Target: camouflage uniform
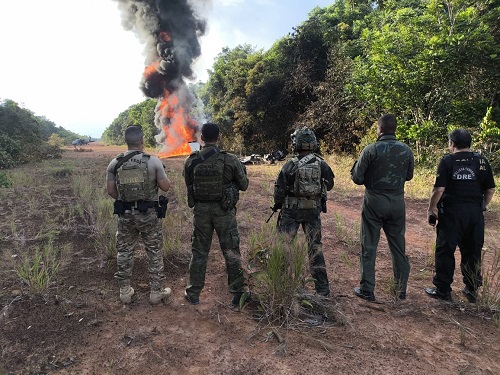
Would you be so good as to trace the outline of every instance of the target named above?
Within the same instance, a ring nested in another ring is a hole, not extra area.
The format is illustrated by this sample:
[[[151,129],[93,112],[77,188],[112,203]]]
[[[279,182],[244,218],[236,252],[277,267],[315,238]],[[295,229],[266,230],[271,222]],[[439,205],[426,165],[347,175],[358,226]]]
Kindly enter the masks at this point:
[[[362,249],[360,262],[361,274],[360,286],[362,290],[373,293],[375,286],[375,268],[376,252],[380,237],[380,228],[385,232],[391,253],[393,262],[394,279],[401,291],[406,293],[406,289],[410,268],[408,258],[405,253],[405,215],[404,184],[413,178],[414,162],[413,153],[407,145],[396,140],[395,135],[384,134],[380,136],[376,142],[365,147],[351,171],[351,175],[353,182],[359,185],[365,185],[365,191],[362,209],[361,236],[361,243]]]
[[[217,234],[226,265],[229,289],[232,294],[244,292],[244,279],[241,267],[241,259],[239,246],[240,240],[236,217],[236,205],[239,190],[245,191],[249,183],[244,166],[235,155],[218,150],[213,143],[205,146],[199,151],[193,152],[186,160],[183,173],[188,191],[188,205],[194,209],[192,240],[192,255],[189,267],[189,282],[186,288],[186,295],[194,300],[198,299],[205,283],[206,268],[214,230]],[[203,167],[208,178],[205,182],[208,187],[212,186],[214,191],[221,187],[226,193],[222,199],[207,200],[199,198],[196,192],[204,189],[196,185],[194,176],[198,165]],[[223,162],[223,176],[222,181],[217,181],[210,169],[218,160]],[[215,152],[199,164],[192,162],[205,155],[209,152]],[[230,202],[225,206],[228,197]]]
[[[150,287],[152,291],[158,291],[162,289],[162,282],[165,278],[164,272],[163,253],[163,236],[162,221],[157,218],[157,214],[154,208],[150,207],[144,213],[133,207],[135,202],[124,202],[128,205],[125,213],[118,215],[118,229],[116,234],[117,260],[117,271],[114,276],[118,281],[120,285],[130,281],[132,274],[134,259],[134,251],[140,236],[144,244],[149,259],[148,268],[150,283]],[[157,178],[166,177],[163,165],[159,159],[151,155],[147,163],[148,175],[154,191],[149,198],[152,203],[158,200],[157,189]],[[114,170],[118,158],[114,158],[110,163],[107,169],[107,181],[116,181]],[[129,159],[131,163],[139,163],[143,162],[141,153]],[[132,151],[127,151],[125,155],[129,154]]]
[[[281,208],[281,212],[277,225],[278,232],[289,234],[293,239],[297,234],[300,225],[305,233],[308,245],[308,252],[311,268],[311,274],[315,281],[315,290],[322,295],[328,296],[330,292],[324,256],[322,250],[322,245],[321,220],[320,216],[321,210],[321,194],[315,197],[311,197],[316,203],[314,208],[298,208],[298,203],[294,204],[294,186],[295,174],[293,171],[295,164],[293,159],[284,164],[275,181],[274,200],[276,207]],[[321,178],[324,181],[326,190],[330,191],[334,185],[334,175],[331,169],[326,162],[316,155],[307,162],[313,164],[316,160],[320,160]],[[299,160],[309,154],[297,156]]]

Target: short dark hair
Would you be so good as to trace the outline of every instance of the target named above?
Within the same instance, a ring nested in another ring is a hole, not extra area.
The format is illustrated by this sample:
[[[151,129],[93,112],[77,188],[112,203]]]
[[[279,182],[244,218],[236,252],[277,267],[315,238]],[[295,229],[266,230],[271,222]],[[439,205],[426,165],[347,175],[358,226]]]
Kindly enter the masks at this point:
[[[202,140],[205,142],[215,142],[218,140],[219,136],[220,130],[218,125],[214,123],[206,123],[202,125],[201,132]]]
[[[471,146],[472,138],[469,132],[464,129],[456,129],[449,133],[448,137],[449,141],[453,142],[455,147],[458,149],[463,149],[470,148]]]
[[[125,131],[125,141],[128,147],[129,146],[139,146],[143,137],[143,135],[142,128],[138,126],[129,126]]]
[[[397,126],[397,122],[396,117],[392,114],[386,114],[382,116],[381,116],[378,121],[378,125],[384,134],[394,134],[396,131]]]

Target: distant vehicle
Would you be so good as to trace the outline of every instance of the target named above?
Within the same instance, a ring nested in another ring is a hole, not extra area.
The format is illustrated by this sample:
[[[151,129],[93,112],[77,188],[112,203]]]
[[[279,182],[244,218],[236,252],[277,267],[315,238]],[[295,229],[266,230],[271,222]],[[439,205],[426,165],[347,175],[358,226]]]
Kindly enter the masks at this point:
[[[77,146],[86,145],[91,142],[93,142],[95,141],[91,139],[91,137],[90,136],[88,140],[84,139],[75,139],[72,143],[73,146]]]

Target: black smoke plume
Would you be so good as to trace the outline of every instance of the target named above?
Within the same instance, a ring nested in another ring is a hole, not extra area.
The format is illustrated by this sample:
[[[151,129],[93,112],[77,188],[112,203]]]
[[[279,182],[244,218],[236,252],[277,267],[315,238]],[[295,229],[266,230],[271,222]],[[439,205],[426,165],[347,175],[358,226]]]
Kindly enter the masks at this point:
[[[177,105],[181,106],[184,116],[188,114],[194,101],[194,96],[187,88],[184,78],[193,78],[192,65],[195,59],[201,55],[201,49],[198,38],[204,34],[206,29],[206,22],[195,12],[208,2],[200,0],[113,0],[117,2],[122,13],[123,24],[126,29],[134,31],[139,39],[145,46],[146,68],[143,75],[140,86],[145,96],[159,100],[156,112],[156,125],[163,131],[158,140],[163,143],[166,137],[166,147],[175,140],[177,130],[171,128]],[[187,118],[184,123],[194,135],[197,123]],[[171,94],[175,94],[179,104],[165,104]]]

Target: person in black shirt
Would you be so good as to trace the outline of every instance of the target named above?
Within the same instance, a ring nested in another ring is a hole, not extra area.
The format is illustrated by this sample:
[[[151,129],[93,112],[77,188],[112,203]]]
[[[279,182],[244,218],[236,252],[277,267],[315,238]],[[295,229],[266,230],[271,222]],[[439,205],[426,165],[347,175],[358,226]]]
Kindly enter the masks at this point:
[[[432,297],[452,302],[451,291],[455,266],[455,258],[454,253],[457,245],[461,253],[461,270],[465,287],[462,291],[470,302],[476,302],[478,288],[482,285],[481,266],[481,252],[484,241],[484,221],[483,212],[493,197],[495,186],[492,170],[487,159],[476,152],[471,152],[471,136],[466,130],[456,129],[449,134],[449,148],[451,153],[443,157],[439,164],[436,178],[428,209],[429,222],[432,226],[437,218],[437,232],[435,258],[435,275],[433,279],[434,288],[425,288],[426,293]]]

